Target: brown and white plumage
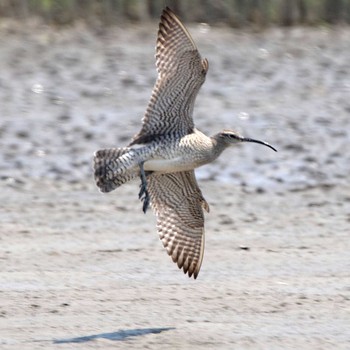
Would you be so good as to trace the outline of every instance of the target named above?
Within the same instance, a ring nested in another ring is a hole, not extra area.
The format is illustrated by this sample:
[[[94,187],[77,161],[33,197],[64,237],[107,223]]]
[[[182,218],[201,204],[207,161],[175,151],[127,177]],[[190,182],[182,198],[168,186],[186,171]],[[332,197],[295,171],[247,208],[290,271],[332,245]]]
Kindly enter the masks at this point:
[[[156,49],[156,64],[158,72],[158,76],[145,114],[143,120],[143,124],[141,130],[133,139],[130,145],[147,142],[158,136],[170,135],[183,136],[192,132],[194,127],[192,115],[195,99],[199,90],[205,79],[206,73],[208,69],[208,60],[202,59],[198,51],[192,38],[184,26],[170,9],[166,7],[161,16],[161,20],[159,26]]]
[[[208,71],[208,61],[201,58],[192,38],[184,26],[170,9],[166,8],[162,13],[158,32],[156,52],[156,63],[158,75],[148,106],[142,121],[142,127],[139,133],[133,137],[128,147],[108,149],[97,151],[94,158],[94,172],[96,183],[102,192],[112,191],[124,183],[140,175],[141,183],[139,198],[143,200],[143,211],[147,210],[149,201],[157,216],[157,227],[160,238],[169,255],[178,266],[191,277],[197,278],[202,263],[204,248],[204,209],[209,212],[209,207],[202,195],[195,178],[194,169],[215,160],[228,146],[240,142],[256,142],[275,149],[264,142],[243,137],[231,130],[224,130],[209,138],[194,127],[192,115],[195,99]]]
[[[209,206],[203,197],[196,180],[193,169],[192,171],[163,174],[154,174],[148,178],[148,188],[151,198],[151,204],[157,216],[157,227],[159,236],[168,253],[179,268],[183,268],[184,273],[188,273],[189,277],[193,275],[195,279],[199,272],[203,258],[204,246],[204,219],[203,208],[209,213]]]
[[[130,145],[146,142],[153,139],[158,135],[168,135],[185,136],[193,131],[194,125],[192,114],[196,96],[205,79],[208,68],[208,60],[202,59],[195,44],[188,31],[170,9],[166,7],[161,16],[156,47],[156,63],[158,75],[143,121],[142,129],[133,139]],[[194,171],[182,172],[149,176],[148,189],[151,199],[151,204],[157,216],[157,227],[160,238],[169,255],[178,266],[191,276],[197,277],[202,262],[204,247],[204,224],[203,205],[209,211],[209,206],[202,196],[201,192],[197,184]]]

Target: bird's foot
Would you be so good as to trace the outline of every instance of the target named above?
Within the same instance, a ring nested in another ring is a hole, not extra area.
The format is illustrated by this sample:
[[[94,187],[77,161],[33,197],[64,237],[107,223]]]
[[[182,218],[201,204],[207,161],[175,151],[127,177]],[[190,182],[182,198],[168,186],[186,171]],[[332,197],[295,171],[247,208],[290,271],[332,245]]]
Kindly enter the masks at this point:
[[[142,182],[140,186],[139,199],[143,202],[143,206],[142,209],[145,214],[149,206],[150,202],[150,198],[149,194],[147,190],[147,185]]]
[[[142,209],[145,214],[150,204],[150,197],[147,188],[147,180],[143,165],[145,163],[141,163],[140,166],[140,173],[141,183],[140,187],[139,198],[143,203],[143,207]]]

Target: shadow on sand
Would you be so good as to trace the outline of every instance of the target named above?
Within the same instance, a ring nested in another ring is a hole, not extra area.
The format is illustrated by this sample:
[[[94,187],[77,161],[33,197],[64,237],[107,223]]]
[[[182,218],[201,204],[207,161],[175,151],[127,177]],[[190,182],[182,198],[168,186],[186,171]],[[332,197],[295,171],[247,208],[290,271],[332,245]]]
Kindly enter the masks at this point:
[[[134,337],[141,336],[149,334],[156,334],[174,329],[176,329],[172,327],[166,328],[146,328],[142,329],[120,330],[115,332],[95,334],[86,336],[72,338],[62,339],[57,339],[53,341],[54,344],[73,343],[82,343],[90,341],[96,339],[106,339],[114,341],[121,341],[126,339],[130,337]]]

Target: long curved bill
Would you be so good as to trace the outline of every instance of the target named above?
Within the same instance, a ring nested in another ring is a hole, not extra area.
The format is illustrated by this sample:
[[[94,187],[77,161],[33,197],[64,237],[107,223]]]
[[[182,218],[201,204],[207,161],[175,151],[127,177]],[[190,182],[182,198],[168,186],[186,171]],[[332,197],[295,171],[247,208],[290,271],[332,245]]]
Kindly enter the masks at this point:
[[[270,148],[276,152],[278,151],[272,146],[266,142],[250,138],[248,138],[242,137],[241,140],[243,142],[252,142],[260,144],[266,146]]]

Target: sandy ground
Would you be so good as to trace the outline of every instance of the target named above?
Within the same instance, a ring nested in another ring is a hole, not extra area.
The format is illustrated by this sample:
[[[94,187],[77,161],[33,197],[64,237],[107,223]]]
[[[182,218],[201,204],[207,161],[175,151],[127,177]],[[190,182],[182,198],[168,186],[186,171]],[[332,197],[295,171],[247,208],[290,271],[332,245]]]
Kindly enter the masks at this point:
[[[107,195],[100,194],[92,181],[91,154],[99,148],[123,145],[138,129],[155,77],[153,52],[156,24],[147,26],[93,30],[80,26],[59,30],[29,23],[19,28],[18,24],[2,22],[0,33],[0,349],[240,349],[350,349],[350,229],[350,141],[350,28],[273,30],[257,34],[193,24],[190,28],[203,56],[209,58],[210,70],[197,102],[195,116],[197,127],[209,134],[233,126],[245,135],[268,141],[280,150],[277,154],[266,148],[251,144],[229,150],[216,162],[197,171],[199,183],[212,210],[206,217],[206,250],[201,272],[196,282],[183,275],[166,254],[156,234],[155,219],[151,211],[145,216],[137,199],[138,182],[130,183]]]

